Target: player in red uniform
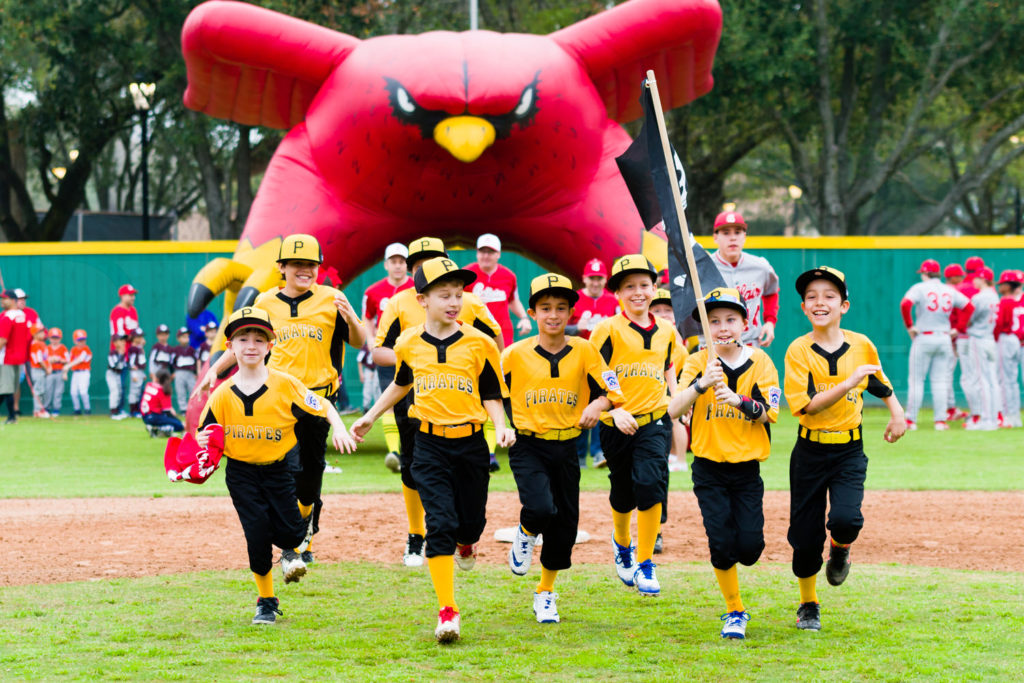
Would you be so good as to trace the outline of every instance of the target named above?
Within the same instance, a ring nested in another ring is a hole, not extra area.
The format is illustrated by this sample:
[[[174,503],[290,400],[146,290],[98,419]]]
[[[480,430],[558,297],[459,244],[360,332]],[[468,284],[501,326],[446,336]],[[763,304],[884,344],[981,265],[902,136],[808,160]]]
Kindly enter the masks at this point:
[[[412,287],[414,282],[408,273],[408,248],[404,244],[396,242],[388,245],[385,251],[384,267],[387,273],[386,277],[368,287],[363,298],[363,318],[367,331],[367,339],[371,340],[376,338],[380,316],[390,298],[399,292]],[[388,452],[385,456],[385,465],[393,472],[400,473],[400,436],[393,409],[388,411],[381,417]],[[364,374],[368,381],[377,381],[379,388],[378,395],[394,380],[395,367],[376,365],[375,372]]]
[[[28,361],[31,338],[30,326],[24,311],[18,308],[16,294],[10,290],[4,290],[0,295],[0,304],[2,308],[0,315],[0,405],[6,402],[8,406],[8,418],[4,424],[12,424],[16,422],[16,407],[14,401],[15,390],[20,382],[21,366]]]
[[[476,295],[487,307],[491,315],[501,328],[504,348],[510,346],[514,342],[510,312],[516,315],[518,319],[516,330],[520,335],[530,334],[532,324],[518,296],[516,275],[510,270],[498,263],[501,251],[501,241],[496,235],[488,233],[480,236],[477,241],[477,262],[465,268],[476,275],[476,280],[467,290]],[[500,468],[495,456],[496,437],[493,425],[489,420],[485,425],[484,434],[490,453],[490,472],[497,472]]]
[[[578,291],[579,299],[573,309],[573,314],[566,328],[566,334],[579,336],[588,339],[593,328],[604,319],[614,316],[621,311],[619,300],[605,288],[608,277],[607,266],[599,259],[594,258],[586,264],[582,276],[584,287]],[[606,463],[600,445],[598,429],[596,426],[590,429],[583,430],[577,441],[577,454],[581,468],[586,466],[586,457],[589,449],[594,467],[604,467]]]
[[[999,276],[998,289],[1000,297],[994,331],[994,335],[997,342],[1000,391],[1002,399],[1001,408],[1003,420],[1000,426],[1009,428],[1021,426],[1019,371],[1021,359],[1020,329],[1015,329],[1024,313],[1024,295],[1022,295],[1022,279],[1018,270],[1006,270]]]
[[[965,428],[979,421],[981,408],[974,399],[975,393],[972,389],[979,381],[976,370],[972,364],[967,362],[969,348],[967,331],[959,332],[961,329],[965,330],[970,316],[959,309],[955,309],[951,312],[950,321],[951,328],[957,332],[954,338],[954,348],[956,356],[960,361],[961,373],[960,386],[967,400],[969,416],[964,424]],[[976,273],[985,266],[983,259],[977,256],[972,256],[967,258],[964,265],[965,277],[961,277],[960,282],[947,282],[970,300],[980,291],[973,284]],[[959,274],[954,268],[953,276],[954,280]]]

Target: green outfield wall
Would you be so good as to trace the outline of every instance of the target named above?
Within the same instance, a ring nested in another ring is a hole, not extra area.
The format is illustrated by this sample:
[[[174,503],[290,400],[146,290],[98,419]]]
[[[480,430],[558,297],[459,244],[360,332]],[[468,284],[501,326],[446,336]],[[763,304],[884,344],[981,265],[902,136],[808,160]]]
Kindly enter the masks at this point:
[[[19,287],[29,292],[29,305],[38,311],[46,325],[62,327],[68,347],[72,329],[85,328],[95,356],[91,389],[94,413],[106,411],[105,358],[109,337],[109,311],[118,302],[117,287],[129,282],[139,290],[136,305],[149,344],[154,341],[153,331],[159,322],[175,327],[185,324],[185,296],[194,274],[213,257],[231,255],[235,242],[113,242],[0,244],[0,272],[7,288]],[[954,261],[962,263],[969,255],[980,255],[997,275],[1005,268],[1024,268],[1024,237],[909,238],[905,237],[796,238],[750,237],[746,249],[769,259],[781,280],[780,311],[776,342],[768,350],[781,372],[785,348],[792,339],[808,330],[793,283],[800,272],[818,265],[830,265],[846,272],[852,306],[843,326],[867,334],[878,347],[884,367],[896,387],[902,402],[906,400],[908,339],[897,308],[904,292],[920,278],[916,273],[922,259],[935,258],[944,266]],[[518,274],[521,296],[525,302],[529,280],[542,272],[540,266],[520,255],[506,252],[500,261]],[[348,297],[359,308],[365,287],[384,276],[383,267],[378,264],[343,287]],[[345,380],[351,403],[358,407],[362,397],[353,350],[346,359]],[[456,251],[452,257],[463,266],[475,259],[475,251]],[[219,297],[210,308],[221,318],[223,301]],[[22,411],[31,412],[30,401],[23,391]],[[708,248],[715,247],[709,237],[699,239]],[[70,411],[70,398],[65,396],[65,408]]]

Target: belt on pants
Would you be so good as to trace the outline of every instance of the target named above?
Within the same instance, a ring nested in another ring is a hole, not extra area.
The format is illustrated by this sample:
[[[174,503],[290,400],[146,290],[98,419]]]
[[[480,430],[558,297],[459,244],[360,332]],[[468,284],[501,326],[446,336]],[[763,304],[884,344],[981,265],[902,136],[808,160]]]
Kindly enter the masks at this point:
[[[464,438],[480,432],[483,428],[482,424],[472,423],[465,423],[457,425],[435,425],[424,421],[420,421],[419,431],[425,433],[445,438]]]
[[[641,427],[649,423],[657,420],[664,416],[668,412],[664,409],[641,415],[633,415],[638,427]],[[614,426],[614,420],[610,417],[602,418],[602,423],[608,426]]]
[[[519,435],[545,440],[556,441],[565,441],[574,439],[581,434],[581,428],[574,428],[564,429],[554,429],[541,433],[533,432],[525,430],[516,430]]]
[[[329,398],[333,393],[331,390],[333,386],[333,383],[331,384],[318,387],[314,387],[307,389],[311,392],[323,398]]]
[[[852,430],[844,431],[812,430],[802,426],[799,429],[799,436],[813,442],[827,444],[843,444],[853,442],[861,439],[861,430],[859,427]]]

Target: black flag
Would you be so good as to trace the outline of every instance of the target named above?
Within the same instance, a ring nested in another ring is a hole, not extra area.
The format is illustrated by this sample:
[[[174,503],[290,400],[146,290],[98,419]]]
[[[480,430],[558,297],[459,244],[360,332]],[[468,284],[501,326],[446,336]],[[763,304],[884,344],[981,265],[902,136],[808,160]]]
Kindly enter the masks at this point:
[[[686,337],[699,331],[699,325],[694,325],[691,316],[697,306],[692,274],[688,270],[679,222],[670,182],[674,182],[678,185],[683,207],[686,207],[686,179],[681,161],[674,149],[671,150],[675,168],[670,172],[665,163],[651,91],[645,80],[642,90],[644,121],[639,135],[616,161],[639,212],[645,228],[649,230],[663,220],[665,231],[668,237],[669,287],[678,330]],[[699,281],[704,292],[726,285],[721,274],[708,253],[690,236]]]

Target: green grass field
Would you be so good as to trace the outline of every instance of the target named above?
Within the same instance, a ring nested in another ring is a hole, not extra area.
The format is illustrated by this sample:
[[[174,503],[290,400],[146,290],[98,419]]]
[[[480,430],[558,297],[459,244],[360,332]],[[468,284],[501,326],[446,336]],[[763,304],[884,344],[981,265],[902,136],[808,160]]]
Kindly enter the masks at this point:
[[[208,495],[227,495],[220,473],[202,486],[167,481],[163,469],[164,439],[150,439],[139,420],[112,421],[103,416],[76,418],[64,417],[52,422],[25,418],[15,425],[0,427],[0,456],[5,475],[0,480],[0,498]],[[867,487],[877,489],[938,490],[1024,490],[1024,453],[1019,449],[1022,431],[968,432],[957,427],[945,433],[926,429],[908,433],[897,445],[881,440],[888,413],[871,409],[865,413],[865,448],[870,460]],[[328,461],[344,469],[341,475],[325,475],[326,493],[379,492],[400,491],[399,477],[382,467],[385,450],[381,429],[377,424],[356,455],[341,455],[329,450]],[[788,490],[788,457],[796,436],[796,421],[786,413],[773,428],[773,455],[761,466],[766,489]],[[606,470],[584,470],[581,484],[582,490],[607,490]],[[514,480],[506,465],[491,480],[492,491],[514,491]],[[679,491],[691,488],[688,474],[673,476],[672,488]],[[928,417],[922,415],[922,424],[930,424]]]
[[[494,567],[460,574],[456,588],[463,616],[463,640],[444,648],[432,642],[436,610],[427,572],[387,566],[349,564],[317,567],[301,584],[278,588],[285,614],[274,627],[250,627],[254,587],[243,572],[188,574],[142,579],[1,589],[0,666],[5,679],[218,680],[226,679],[335,680],[688,680],[1019,680],[1024,674],[1019,637],[1024,625],[1020,575],[948,571],[889,566],[857,566],[842,589],[822,589],[823,630],[815,635],[794,628],[795,585],[785,566],[761,566],[740,572],[745,599],[752,616],[746,642],[724,641],[719,637],[721,600],[709,567],[694,564],[659,568],[664,596],[648,600],[624,589],[609,568],[589,566],[565,572],[558,582],[560,625],[536,625],[529,597],[538,569],[522,580]]]
[[[1019,634],[1024,631],[1024,574],[962,571],[889,565],[856,565],[847,583],[837,590],[820,581],[824,628],[820,634],[800,632],[793,625],[798,594],[788,565],[764,563],[740,572],[744,602],[753,615],[745,642],[722,641],[718,634],[723,603],[709,565],[673,563],[658,567],[664,596],[645,600],[621,587],[609,566],[581,565],[561,574],[557,586],[562,624],[541,626],[532,617],[530,595],[539,571],[536,561],[528,579],[519,579],[500,567],[483,566],[457,577],[457,594],[463,614],[463,641],[442,649],[431,638],[437,611],[427,572],[385,564],[317,565],[300,585],[277,585],[285,616],[270,629],[249,626],[256,596],[248,571],[226,571],[92,582],[0,587],[0,675],[3,679],[210,680],[292,679],[305,680],[724,680],[1018,680],[1024,677]],[[221,474],[203,486],[168,483],[162,469],[163,439],[149,439],[139,422],[93,417],[49,422],[27,419],[0,429],[0,498],[127,496],[226,495]],[[872,409],[865,415],[870,489],[1024,490],[1024,454],[1019,453],[1020,432],[917,431],[893,446],[880,440],[887,414]],[[345,472],[325,477],[326,492],[398,492],[400,479],[382,467],[383,441],[377,429],[357,456],[328,455]],[[774,430],[774,454],[762,469],[768,489],[787,489],[788,454],[795,437],[795,421],[786,415]],[[588,469],[582,474],[584,490],[607,490],[606,472]],[[507,466],[492,478],[492,491],[514,489]],[[688,474],[673,476],[673,489],[689,489]],[[40,550],[60,539],[40,539]]]

